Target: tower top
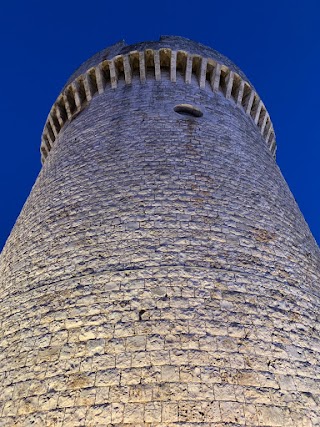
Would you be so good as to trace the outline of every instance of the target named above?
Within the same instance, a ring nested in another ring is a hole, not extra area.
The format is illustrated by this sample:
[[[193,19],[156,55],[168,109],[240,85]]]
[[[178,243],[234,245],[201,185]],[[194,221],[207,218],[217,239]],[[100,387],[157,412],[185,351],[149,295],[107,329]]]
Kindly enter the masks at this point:
[[[231,70],[240,75],[243,79],[248,81],[248,79],[239,67],[238,67],[228,58],[212,48],[181,36],[163,35],[159,37],[159,41],[146,41],[128,45],[123,39],[112,45],[98,52],[92,56],[83,63],[77,69],[70,77],[67,82],[66,86],[71,83],[78,77],[89,69],[97,65],[104,60],[109,60],[118,55],[124,55],[134,51],[144,51],[148,49],[157,50],[165,48],[169,48],[172,50],[183,50],[191,53],[195,55],[206,56],[226,66]]]
[[[150,79],[158,81],[165,79],[174,83],[181,82],[198,86],[202,90],[207,90],[221,94],[241,108],[254,121],[274,157],[276,146],[274,129],[269,115],[263,102],[243,72],[229,59],[212,48],[179,36],[161,36],[159,40],[127,45],[123,40],[97,53],[87,60],[72,74],[52,107],[45,124],[42,136],[41,149],[41,160],[44,162],[61,131],[75,116],[87,106],[93,96],[104,93],[108,89],[113,90],[122,85],[130,85],[136,82],[144,83]]]

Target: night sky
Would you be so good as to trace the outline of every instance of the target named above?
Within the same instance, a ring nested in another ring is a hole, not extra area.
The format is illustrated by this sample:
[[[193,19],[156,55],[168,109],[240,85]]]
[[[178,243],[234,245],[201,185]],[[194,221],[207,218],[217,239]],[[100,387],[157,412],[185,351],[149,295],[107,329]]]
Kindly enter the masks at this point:
[[[51,107],[68,78],[79,65],[94,53],[122,39],[129,44],[147,40],[158,40],[160,35],[178,35],[193,39],[214,48],[230,58],[244,71],[265,103],[274,125],[278,144],[277,161],[316,239],[320,243],[320,202],[319,198],[320,174],[319,108],[320,92],[319,78],[320,58],[320,3],[315,0],[270,0],[266,2],[250,1],[189,1],[126,1],[118,2],[94,0],[90,1],[59,0],[55,1],[12,0],[1,5],[0,12],[1,68],[1,86],[0,205],[0,250],[3,245],[28,195],[41,167],[39,149],[42,130]]]

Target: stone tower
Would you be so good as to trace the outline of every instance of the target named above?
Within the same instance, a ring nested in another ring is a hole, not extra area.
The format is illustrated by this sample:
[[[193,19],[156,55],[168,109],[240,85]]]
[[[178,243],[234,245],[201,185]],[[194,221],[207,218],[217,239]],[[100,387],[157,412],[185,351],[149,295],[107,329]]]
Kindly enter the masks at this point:
[[[255,426],[320,427],[320,419],[319,250],[275,162],[275,137],[270,117],[261,99],[243,73],[229,60],[212,49],[179,37],[163,37],[157,42],[147,42],[129,46],[119,43],[97,54],[82,65],[70,79],[53,105],[44,128],[41,147],[43,167],[0,257],[0,426],[104,427],[109,426],[190,427]]]

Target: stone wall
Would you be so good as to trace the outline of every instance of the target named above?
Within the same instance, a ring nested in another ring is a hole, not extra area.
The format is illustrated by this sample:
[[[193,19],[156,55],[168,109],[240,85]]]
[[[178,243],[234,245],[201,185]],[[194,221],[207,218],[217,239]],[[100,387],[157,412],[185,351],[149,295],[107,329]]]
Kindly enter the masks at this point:
[[[208,427],[243,426],[320,427],[320,401],[319,250],[297,206],[253,117],[245,112],[242,106],[206,85],[202,89],[193,74],[188,85],[182,72],[173,83],[169,71],[162,70],[161,81],[152,77],[141,83],[139,75],[133,75],[131,85],[119,77],[116,89],[109,88],[98,94],[61,129],[44,163],[42,170],[0,257],[0,426],[111,426]],[[183,116],[173,110],[178,104],[190,104],[202,110],[203,117]]]

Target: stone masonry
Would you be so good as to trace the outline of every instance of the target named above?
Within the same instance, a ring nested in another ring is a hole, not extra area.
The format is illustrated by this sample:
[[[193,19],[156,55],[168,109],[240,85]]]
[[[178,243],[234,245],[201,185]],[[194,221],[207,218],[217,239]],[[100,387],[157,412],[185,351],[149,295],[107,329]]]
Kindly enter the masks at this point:
[[[214,50],[183,38],[166,36],[157,41],[128,46],[121,42],[95,55],[79,68],[63,89],[48,116],[41,143],[42,170],[0,256],[0,426],[113,427],[320,427],[320,255],[319,250],[275,161],[275,135],[269,115],[262,101],[244,74],[226,58]]]

